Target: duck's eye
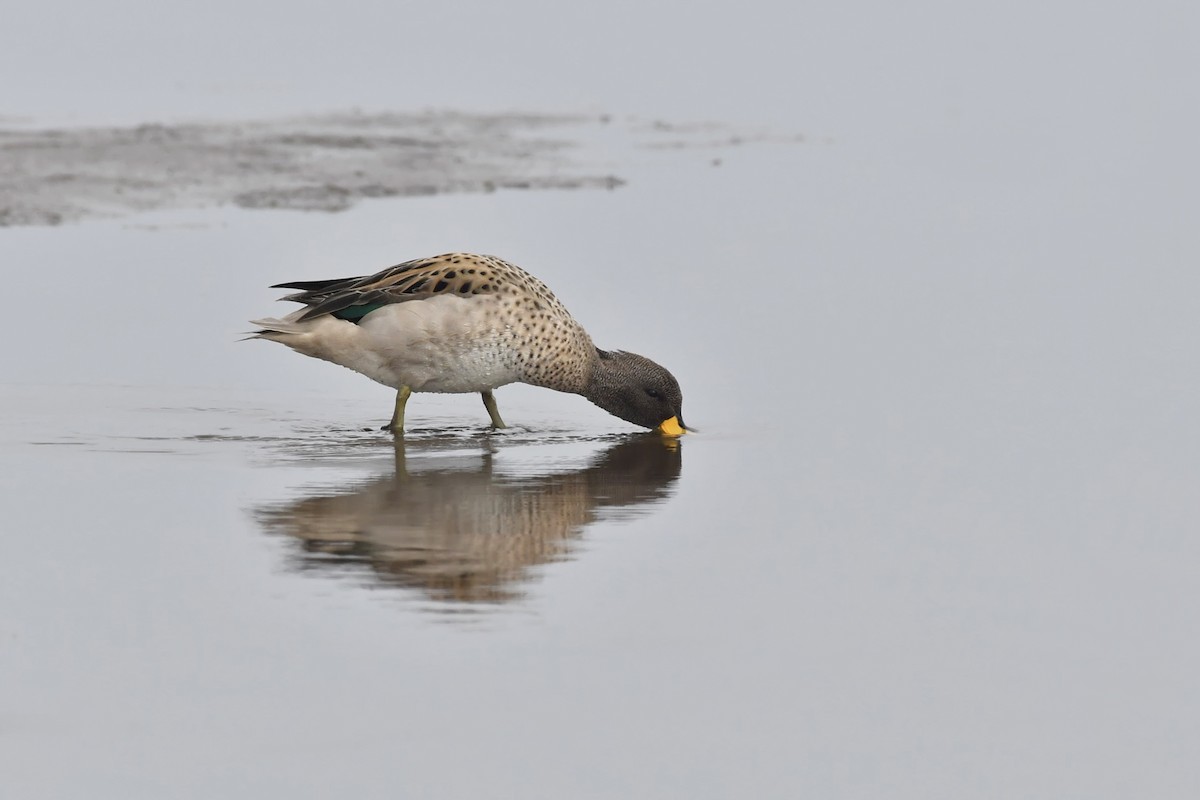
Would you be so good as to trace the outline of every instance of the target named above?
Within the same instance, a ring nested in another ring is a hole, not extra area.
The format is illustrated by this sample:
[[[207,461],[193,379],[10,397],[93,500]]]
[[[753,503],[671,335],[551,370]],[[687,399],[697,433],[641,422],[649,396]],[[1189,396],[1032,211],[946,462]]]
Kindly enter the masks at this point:
[[[646,392],[648,396],[654,399],[661,399],[662,397],[661,393],[654,389],[647,389]]]

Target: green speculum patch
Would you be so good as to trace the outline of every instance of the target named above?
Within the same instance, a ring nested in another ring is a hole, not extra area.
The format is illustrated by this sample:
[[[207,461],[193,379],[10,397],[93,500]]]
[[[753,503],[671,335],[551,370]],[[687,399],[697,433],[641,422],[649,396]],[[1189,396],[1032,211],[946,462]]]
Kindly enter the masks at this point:
[[[355,305],[333,312],[333,316],[339,319],[350,321],[358,324],[368,314],[383,307],[384,304]]]

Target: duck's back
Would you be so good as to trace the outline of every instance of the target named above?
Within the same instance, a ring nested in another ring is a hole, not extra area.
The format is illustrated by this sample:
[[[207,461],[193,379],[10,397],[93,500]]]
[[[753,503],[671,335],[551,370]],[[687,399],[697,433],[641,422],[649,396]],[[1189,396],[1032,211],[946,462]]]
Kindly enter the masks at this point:
[[[283,320],[262,320],[263,336],[288,345],[301,352],[346,366],[390,386],[407,386],[416,391],[451,392],[482,391],[516,381],[577,393],[585,385],[596,351],[589,336],[543,282],[518,267],[491,256],[453,253],[407,262],[365,277],[281,284],[277,287],[301,290],[284,298],[306,306]]]

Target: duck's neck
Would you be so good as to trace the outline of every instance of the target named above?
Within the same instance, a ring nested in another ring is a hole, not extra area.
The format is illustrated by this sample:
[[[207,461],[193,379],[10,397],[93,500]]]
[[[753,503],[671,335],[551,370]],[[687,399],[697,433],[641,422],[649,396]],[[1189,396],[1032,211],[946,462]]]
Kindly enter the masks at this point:
[[[579,393],[592,402],[611,413],[618,402],[618,385],[617,374],[619,369],[612,353],[594,347],[595,353],[590,362],[586,380]]]
[[[587,388],[596,371],[596,364],[600,358],[598,351],[585,331],[576,324],[572,328],[557,336],[558,341],[545,348],[535,338],[527,343],[536,350],[536,357],[521,359],[518,368],[521,374],[520,381],[529,384],[559,391],[587,396]]]

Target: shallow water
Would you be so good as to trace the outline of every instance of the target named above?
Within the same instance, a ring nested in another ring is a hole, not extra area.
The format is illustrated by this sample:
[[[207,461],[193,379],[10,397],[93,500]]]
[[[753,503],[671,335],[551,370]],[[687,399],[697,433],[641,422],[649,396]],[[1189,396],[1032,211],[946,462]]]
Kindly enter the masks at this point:
[[[214,207],[0,230],[6,309],[0,407],[4,520],[0,556],[0,788],[13,797],[899,797],[1193,797],[1200,790],[1195,573],[1199,503],[1197,239],[1190,221],[1193,111],[1154,98],[1188,95],[1195,52],[1173,33],[1196,21],[1084,8],[963,19],[933,3],[902,15],[877,7],[878,31],[845,9],[813,26],[778,9],[754,43],[728,41],[721,20],[650,13],[627,34],[644,48],[615,64],[600,32],[582,43],[515,33],[534,53],[496,63],[515,103],[545,93],[555,114],[583,87],[678,120],[721,112],[720,134],[688,129],[686,147],[583,137],[597,164],[628,181],[618,188],[367,199],[340,214]],[[644,352],[680,377],[691,435],[665,445],[575,397],[519,386],[496,392],[510,431],[490,432],[478,397],[414,396],[403,445],[377,429],[391,414],[392,391],[270,343],[237,341],[249,319],[278,311],[272,282],[360,273],[450,248],[500,254],[543,278],[603,347]],[[184,94],[218,116],[242,118],[257,100],[286,113],[334,108],[335,85],[297,67],[304,90]],[[651,32],[679,36],[707,23],[726,45],[654,62]],[[117,89],[110,105],[80,97],[78,107],[100,122],[138,123],[136,97]],[[438,78],[452,97],[480,97],[479,73],[454,62]],[[751,129],[764,120],[788,140],[731,143],[724,131]],[[186,116],[151,75],[138,84],[168,112]],[[370,80],[347,62],[377,105],[404,105]],[[95,68],[122,88],[124,56]]]

